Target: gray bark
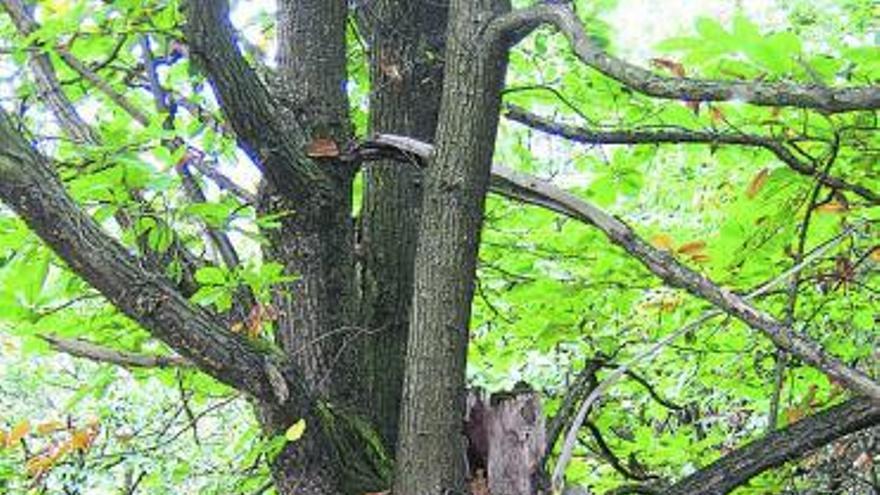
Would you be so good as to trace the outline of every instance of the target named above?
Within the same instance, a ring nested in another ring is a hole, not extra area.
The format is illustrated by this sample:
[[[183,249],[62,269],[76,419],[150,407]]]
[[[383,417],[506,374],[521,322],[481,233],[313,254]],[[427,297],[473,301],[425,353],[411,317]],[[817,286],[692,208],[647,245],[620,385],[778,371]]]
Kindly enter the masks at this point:
[[[363,362],[370,411],[389,452],[395,452],[404,370],[404,362],[413,286],[413,271],[423,176],[419,167],[402,167],[398,164],[386,161],[370,165],[364,172],[364,194],[359,251],[362,255],[360,278],[362,294],[362,326],[369,330],[364,347]],[[362,29],[369,34],[371,93],[371,131],[375,133],[399,133],[433,141],[442,90],[442,62],[448,5],[428,0],[380,0],[366,5],[360,16]]]
[[[466,349],[477,252],[485,196],[487,192],[500,103],[500,93],[506,66],[506,47],[496,40],[482,37],[482,30],[492,18],[510,8],[502,2],[457,0],[450,3],[444,86],[436,140],[436,154],[426,173],[421,222],[417,242],[412,309],[406,359],[406,369],[394,491],[398,495],[461,493],[465,488],[462,427]]]

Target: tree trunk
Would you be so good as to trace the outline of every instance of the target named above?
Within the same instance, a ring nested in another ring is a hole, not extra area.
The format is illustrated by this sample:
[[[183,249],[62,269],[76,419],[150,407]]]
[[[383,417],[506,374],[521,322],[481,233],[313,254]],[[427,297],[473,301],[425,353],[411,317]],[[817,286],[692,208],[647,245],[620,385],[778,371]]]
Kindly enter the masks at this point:
[[[394,492],[398,495],[427,495],[465,492],[464,439],[462,429],[466,351],[477,251],[497,127],[501,88],[506,66],[506,51],[496,42],[486,43],[480,29],[498,13],[510,8],[502,2],[486,0],[457,0],[450,3],[444,86],[436,142],[436,156],[427,169],[415,265],[414,293],[406,359],[406,369]]]
[[[364,172],[365,186],[359,251],[363,253],[361,276],[363,325],[368,330],[363,369],[367,394],[371,399],[370,410],[387,449],[393,453],[396,447],[406,345],[413,286],[413,271],[423,176],[421,169],[413,163],[381,162],[369,166]],[[420,140],[433,141],[442,91],[442,58],[445,37],[447,4],[430,0],[380,0],[364,7],[360,17],[361,29],[369,33],[371,80],[371,132],[412,136]]]
[[[275,290],[274,301],[278,314],[276,340],[287,357],[301,369],[316,401],[334,404],[339,414],[355,415],[365,403],[357,362],[363,331],[357,324],[358,298],[355,282],[354,247],[354,226],[350,215],[354,168],[333,159],[316,159],[328,178],[327,192],[304,197],[284,193],[274,186],[264,185],[261,194],[261,210],[282,215],[279,228],[267,230],[266,258],[283,263],[286,273],[297,275],[297,280]],[[348,7],[346,0],[288,0],[280,2],[278,28],[280,85],[276,88],[281,104],[277,112],[305,133],[306,147],[316,140],[333,140],[341,149],[352,136],[345,90],[346,70],[345,28]],[[280,494],[339,493],[354,483],[342,467],[340,455],[348,441],[337,443],[327,417],[318,414],[313,403],[304,438],[283,450],[272,467]],[[262,418],[264,429],[276,435],[299,418],[289,417],[286,411],[272,413],[264,404]]]

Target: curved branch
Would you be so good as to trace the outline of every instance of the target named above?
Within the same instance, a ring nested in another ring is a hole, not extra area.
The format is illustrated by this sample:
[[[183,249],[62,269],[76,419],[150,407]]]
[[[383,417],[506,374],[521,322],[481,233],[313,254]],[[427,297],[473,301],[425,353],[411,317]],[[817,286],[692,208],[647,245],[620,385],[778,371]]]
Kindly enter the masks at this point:
[[[798,458],[815,449],[828,444],[843,436],[880,424],[880,405],[866,398],[855,398],[779,430],[736,450],[675,484],[663,493],[670,495],[715,495],[728,493],[758,474]]]
[[[683,288],[693,295],[711,303],[720,310],[737,318],[749,326],[762,332],[779,347],[790,352],[824,373],[831,379],[880,403],[880,385],[862,372],[847,365],[830,355],[817,343],[808,336],[781,322],[750,304],[747,298],[722,287],[681,263],[669,254],[655,247],[640,237],[627,224],[574,195],[544,180],[495,164],[491,171],[491,190],[504,196],[544,207],[600,229],[612,242],[622,248],[670,286]],[[398,149],[404,156],[415,155],[427,160],[433,153],[433,146],[407,137],[379,135],[374,139],[372,148],[383,150]]]
[[[799,174],[810,177],[814,177],[822,184],[833,189],[850,191],[873,203],[880,203],[880,194],[858,184],[852,184],[824,172],[798,159],[781,143],[771,138],[757,135],[681,129],[676,128],[668,129],[646,130],[641,129],[604,131],[585,128],[556,122],[541,116],[534,114],[514,105],[507,105],[504,115],[509,119],[534,129],[575,142],[585,144],[662,144],[703,143],[712,145],[727,144],[757,147],[770,151],[781,161]]]
[[[492,168],[493,190],[524,201],[545,206],[575,219],[594,226],[602,230],[611,241],[624,249],[670,286],[683,288],[695,296],[708,301],[726,313],[739,319],[751,327],[760,330],[778,346],[787,350],[823,372],[832,379],[844,384],[852,390],[870,397],[880,403],[880,385],[865,374],[846,365],[828,354],[814,341],[749,304],[744,297],[720,286],[684,265],[667,253],[651,245],[639,236],[625,223],[566,191],[538,178],[497,165]]]
[[[763,106],[788,106],[813,109],[828,113],[880,109],[880,86],[841,88],[834,89],[818,85],[801,85],[783,82],[777,83],[708,80],[666,77],[659,75],[608,54],[595,45],[586,33],[581,22],[568,6],[544,3],[516,11],[494,20],[489,29],[489,36],[515,43],[539,26],[546,24],[554,26],[567,38],[576,56],[585,64],[628,87],[645,95],[659,98],[688,101],[725,101],[736,100]]]

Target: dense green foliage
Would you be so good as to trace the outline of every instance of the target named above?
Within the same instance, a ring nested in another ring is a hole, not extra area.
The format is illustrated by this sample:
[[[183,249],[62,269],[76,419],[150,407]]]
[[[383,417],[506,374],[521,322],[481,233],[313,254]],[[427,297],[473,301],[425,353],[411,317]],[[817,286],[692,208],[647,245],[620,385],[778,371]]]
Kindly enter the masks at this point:
[[[224,173],[254,192],[256,173],[231,136],[206,85],[179,50],[181,15],[176,1],[55,1],[39,2],[37,30],[23,37],[7,17],[0,18],[4,107],[21,118],[36,145],[62,165],[58,173],[81,206],[133,250],[141,241],[157,252],[169,252],[174,236],[212,264],[199,269],[193,301],[220,311],[229,310],[234,292],[244,284],[266,305],[274,285],[296,275],[260,258],[260,229],[272,228],[278,218],[258,216],[254,205],[194,171],[210,201],[193,204],[174,170],[189,149],[204,152],[204,167]],[[18,218],[0,209],[0,431],[0,493],[116,493],[135,486],[139,493],[254,493],[268,481],[266,460],[279,440],[261,438],[247,400],[192,369],[123,369],[59,355],[40,335],[85,339],[101,346],[148,355],[166,354],[166,349],[112,307],[54,257]],[[621,218],[647,239],[727,288],[746,293],[775,278],[830,241],[833,245],[799,272],[795,303],[786,280],[755,304],[812,336],[836,357],[878,377],[878,208],[852,192],[832,192],[793,170],[766,148],[712,144],[582,145],[502,119],[496,161],[546,177]],[[593,228],[537,208],[490,197],[483,234],[468,367],[472,385],[501,391],[524,379],[543,394],[546,412],[552,414],[581,369],[594,359],[608,361],[599,378],[700,317],[709,304],[667,286]],[[738,321],[717,317],[685,333],[651,359],[639,360],[631,376],[612,386],[589,419],[628,472],[675,480],[766,431],[777,374],[781,372],[780,427],[840,400],[846,394],[817,371],[790,360],[778,368],[779,355],[770,342]],[[880,133],[875,112],[857,112],[830,116],[798,109],[750,106],[734,102],[688,105],[643,97],[575,62],[563,38],[542,29],[513,52],[504,101],[559,121],[599,130],[688,130],[760,135],[778,141],[803,162],[873,191],[880,190]],[[880,83],[880,5],[868,0],[833,2],[783,2],[784,23],[765,25],[740,12],[725,20],[697,18],[692,29],[658,44],[652,64],[659,73],[710,78],[863,85]],[[50,56],[66,93],[101,134],[91,146],[71,143],[47,111],[26,62],[34,52]],[[602,493],[626,481],[587,430],[568,476]],[[765,473],[738,493],[772,493],[826,482],[815,460]],[[235,23],[248,35],[244,48],[253,61],[266,60],[274,33],[271,15],[240,8]],[[351,27],[351,93],[358,136],[367,134],[365,48]],[[613,53],[625,53],[606,18],[617,2],[575,2],[591,33]],[[83,62],[149,119],[144,126],[59,57],[59,47]],[[237,271],[224,268],[203,234],[206,227],[229,233],[245,259]],[[176,103],[174,116],[156,110],[143,69],[145,63],[157,64],[161,84]],[[272,317],[268,314],[230,324],[267,348],[272,347]],[[854,478],[877,479],[876,469],[869,465],[850,473]],[[162,144],[177,137],[188,145],[172,152]],[[42,465],[39,460],[64,447],[71,450]],[[179,260],[170,265],[169,276],[180,278]],[[119,211],[134,220],[129,226],[118,223]]]

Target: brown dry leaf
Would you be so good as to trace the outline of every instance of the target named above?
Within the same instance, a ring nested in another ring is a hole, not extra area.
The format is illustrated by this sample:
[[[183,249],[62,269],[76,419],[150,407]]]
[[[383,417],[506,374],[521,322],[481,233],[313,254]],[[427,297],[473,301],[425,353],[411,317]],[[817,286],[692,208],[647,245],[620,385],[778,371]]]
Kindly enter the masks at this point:
[[[55,462],[55,457],[47,454],[33,457],[28,460],[25,465],[25,468],[28,475],[34,478],[38,478],[49,470]]]
[[[788,424],[792,424],[795,423],[801,419],[806,416],[806,412],[805,408],[801,407],[793,407],[786,409],[785,414]]]
[[[715,106],[709,106],[710,116],[712,122],[716,123],[721,123],[725,121],[725,116],[723,112],[719,107]]]
[[[700,101],[685,101],[685,106],[692,110],[694,114],[695,115],[699,115],[701,103]]]
[[[757,195],[765,185],[769,177],[769,171],[766,167],[756,174],[750,182],[746,192],[746,196],[750,199],[752,199],[757,196]]]
[[[868,452],[863,452],[853,461],[853,467],[860,470],[865,471],[869,471],[873,466],[873,459],[872,455]]]
[[[652,58],[651,63],[656,66],[667,70],[673,74],[678,77],[685,77],[686,73],[684,66],[680,63],[669,59],[661,58]]]
[[[474,478],[469,481],[469,491],[471,495],[491,495],[488,487],[488,483],[483,470],[482,469],[478,469],[475,474]]]
[[[334,158],[340,156],[340,150],[336,142],[328,138],[315,138],[307,145],[306,154],[311,158]]]
[[[250,338],[255,338],[259,336],[262,327],[263,315],[263,306],[258,303],[251,307],[247,318],[246,331],[246,335]]]
[[[667,251],[672,251],[673,247],[673,239],[669,235],[665,234],[659,234],[651,237],[651,244],[655,247],[662,250]]]
[[[695,241],[689,242],[682,245],[676,251],[681,254],[691,255],[695,255],[699,254],[704,250],[706,246],[706,242],[701,240],[697,240]]]

